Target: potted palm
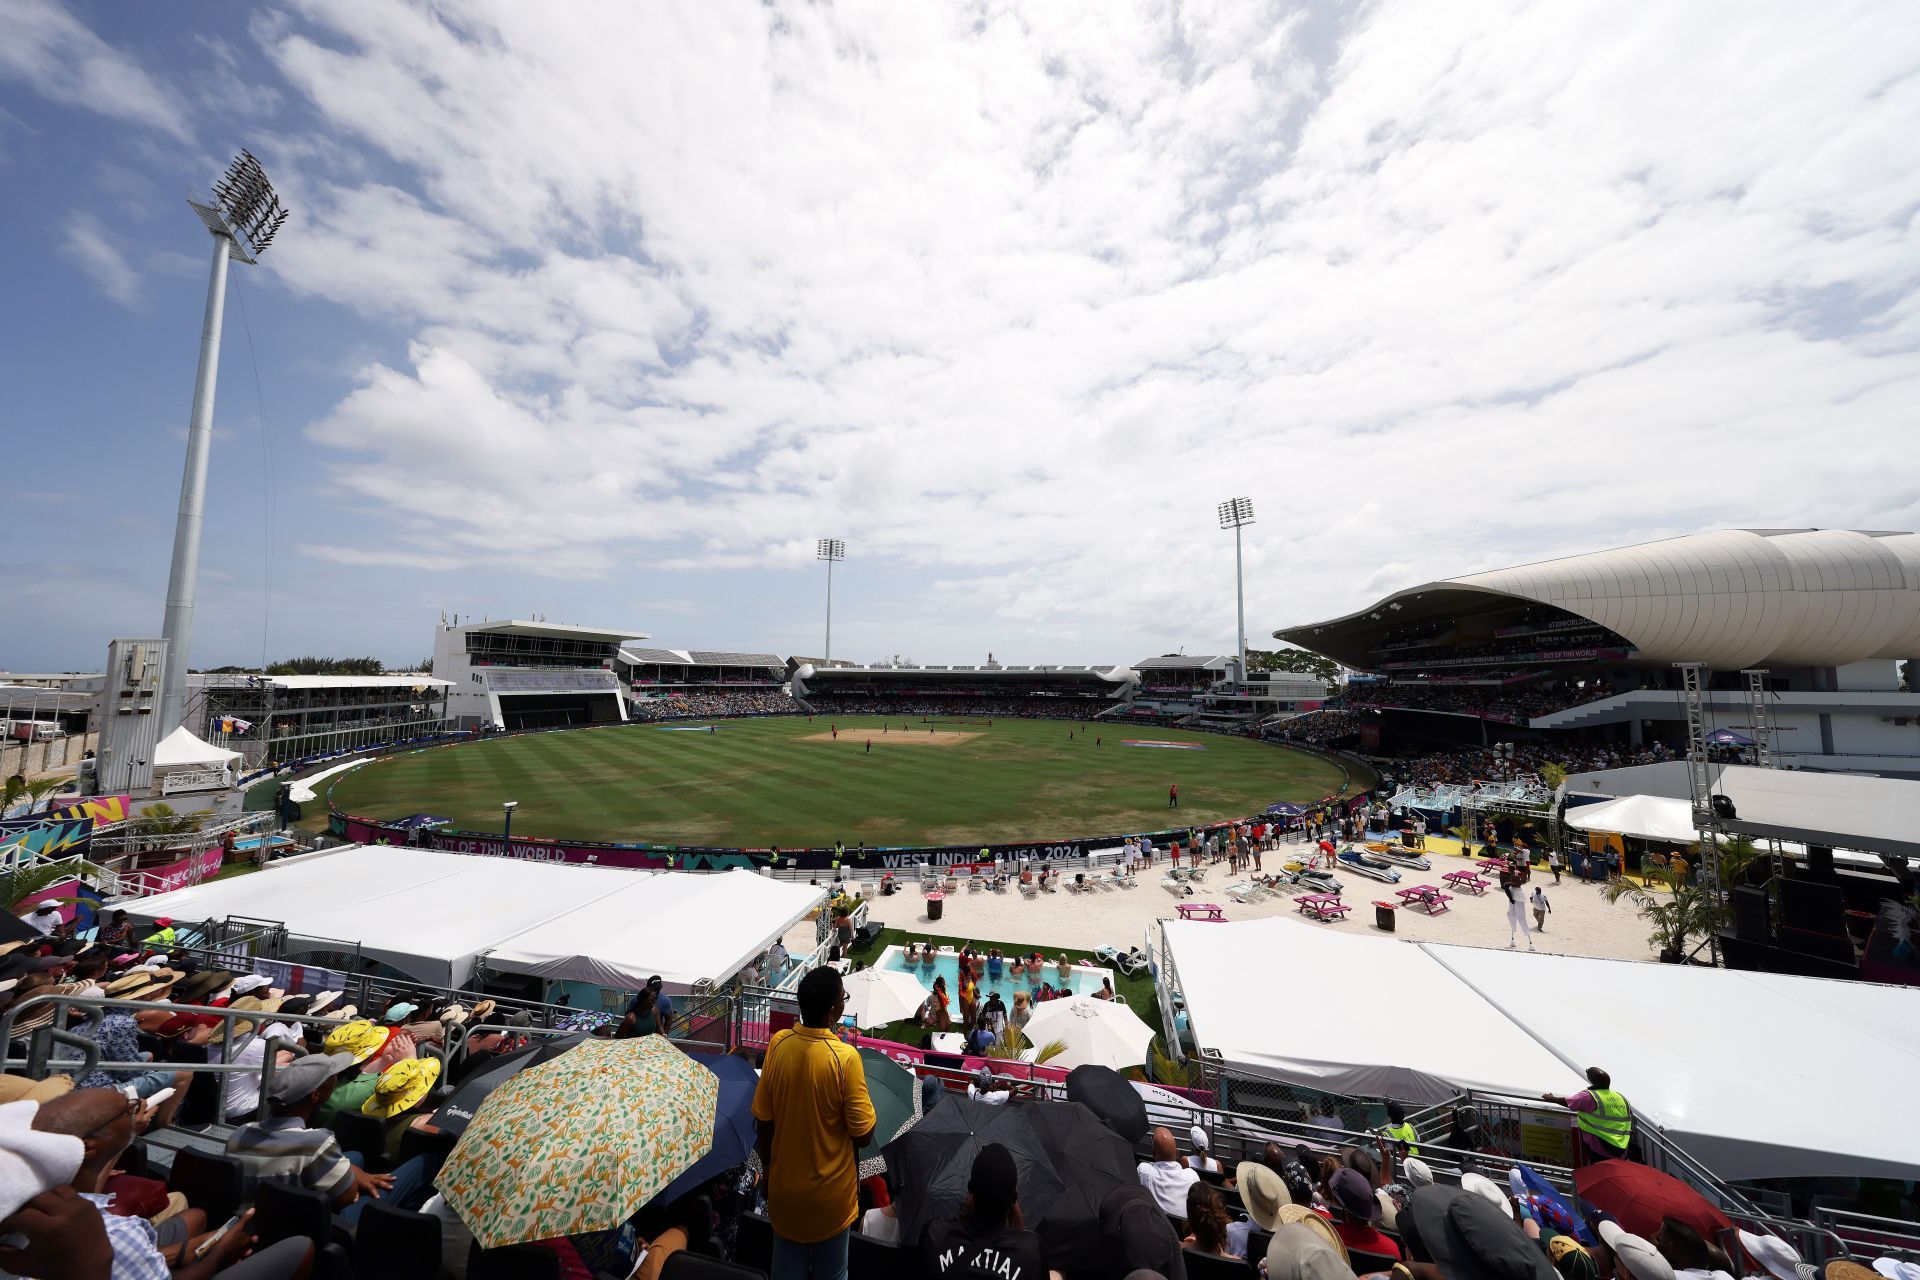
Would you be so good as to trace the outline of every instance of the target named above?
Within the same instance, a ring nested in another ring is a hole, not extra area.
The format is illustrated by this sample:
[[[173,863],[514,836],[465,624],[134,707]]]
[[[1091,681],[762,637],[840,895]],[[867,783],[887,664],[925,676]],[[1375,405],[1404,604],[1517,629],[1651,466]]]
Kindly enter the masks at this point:
[[[1657,949],[1661,963],[1682,964],[1693,938],[1704,940],[1726,924],[1727,910],[1692,881],[1682,879],[1668,867],[1648,867],[1643,886],[1620,876],[1610,880],[1603,891],[1609,903],[1626,899],[1651,927],[1648,943]]]

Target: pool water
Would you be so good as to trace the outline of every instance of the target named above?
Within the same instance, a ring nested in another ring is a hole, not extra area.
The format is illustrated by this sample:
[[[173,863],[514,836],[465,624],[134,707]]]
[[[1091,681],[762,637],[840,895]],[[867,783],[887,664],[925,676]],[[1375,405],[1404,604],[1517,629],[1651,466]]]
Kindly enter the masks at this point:
[[[950,1009],[957,1020],[959,1013],[958,983],[959,957],[951,952],[940,952],[932,965],[908,962],[903,947],[891,944],[886,948],[878,962],[878,967],[912,973],[931,991],[935,977],[944,977],[950,998]],[[990,973],[983,973],[978,982],[982,1004],[991,992],[999,992],[1005,1005],[1011,1011],[1015,989],[1026,989],[1030,997],[1042,981],[1056,982],[1057,972],[1052,964],[1046,965],[1041,976],[1020,975],[1016,978],[1008,974],[1003,960],[1002,971],[997,979]],[[1075,995],[1092,994],[1099,990],[1103,980],[1111,981],[1113,975],[1111,969],[1080,965],[1073,965],[1069,983]]]

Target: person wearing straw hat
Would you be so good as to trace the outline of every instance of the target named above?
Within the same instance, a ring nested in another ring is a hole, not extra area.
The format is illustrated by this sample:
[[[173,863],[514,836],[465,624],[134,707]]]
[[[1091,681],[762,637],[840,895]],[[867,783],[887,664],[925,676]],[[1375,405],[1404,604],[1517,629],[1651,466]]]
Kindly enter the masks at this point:
[[[412,1128],[429,1134],[440,1131],[429,1122],[429,1116],[409,1114],[431,1095],[441,1076],[441,1062],[436,1058],[407,1058],[394,1063],[377,1076],[375,1089],[359,1106],[360,1113],[386,1122],[385,1152],[389,1160],[396,1159],[405,1134]]]
[[[362,1169],[352,1154],[343,1154],[331,1130],[311,1126],[314,1113],[330,1094],[341,1074],[356,1065],[348,1054],[306,1054],[275,1071],[269,1093],[271,1118],[241,1126],[230,1135],[225,1152],[241,1162],[245,1195],[250,1197],[261,1182],[274,1181],[321,1192],[349,1222],[356,1222],[365,1205],[375,1199],[396,1208],[416,1209],[430,1190],[430,1162],[417,1155],[390,1174],[371,1174]]]
[[[359,1110],[376,1090],[381,1073],[400,1059],[412,1058],[415,1047],[410,1037],[398,1030],[363,1021],[348,1022],[328,1032],[322,1043],[322,1053],[349,1055],[359,1067],[359,1071],[346,1073],[336,1083],[331,1095],[316,1109],[315,1122],[329,1128],[339,1112]]]
[[[1235,1185],[1251,1221],[1229,1222],[1227,1229],[1228,1248],[1240,1257],[1246,1257],[1248,1237],[1253,1229],[1271,1233],[1275,1230],[1280,1209],[1293,1203],[1288,1188],[1278,1172],[1263,1162],[1241,1161],[1235,1171]]]

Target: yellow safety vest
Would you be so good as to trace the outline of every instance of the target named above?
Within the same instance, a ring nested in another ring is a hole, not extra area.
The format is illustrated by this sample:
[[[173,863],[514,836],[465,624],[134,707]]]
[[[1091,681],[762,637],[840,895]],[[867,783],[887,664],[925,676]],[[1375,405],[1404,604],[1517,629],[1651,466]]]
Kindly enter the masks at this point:
[[[1398,1125],[1391,1125],[1384,1128],[1383,1132],[1390,1139],[1407,1145],[1409,1156],[1416,1156],[1420,1153],[1416,1143],[1417,1134],[1412,1124],[1404,1122]]]
[[[175,943],[177,935],[173,927],[169,926],[159,930],[143,939],[143,945],[152,944],[170,946]]]
[[[1631,1131],[1631,1113],[1627,1100],[1616,1091],[1591,1088],[1589,1092],[1600,1108],[1597,1112],[1574,1112],[1575,1124],[1579,1129],[1622,1151],[1628,1147]]]

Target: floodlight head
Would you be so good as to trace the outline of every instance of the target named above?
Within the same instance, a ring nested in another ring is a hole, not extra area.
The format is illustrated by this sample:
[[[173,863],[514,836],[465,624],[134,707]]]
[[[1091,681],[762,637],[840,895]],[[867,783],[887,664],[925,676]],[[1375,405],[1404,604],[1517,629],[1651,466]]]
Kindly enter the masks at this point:
[[[819,539],[817,543],[816,559],[831,561],[839,561],[844,559],[845,553],[845,545],[842,539]]]
[[[1236,528],[1254,523],[1254,515],[1251,500],[1245,497],[1236,497],[1220,504],[1217,508],[1220,528]]]
[[[287,219],[288,211],[282,208],[260,162],[244,149],[211,186],[211,201],[189,197],[189,203],[212,234],[228,241],[230,256],[246,263],[255,263]]]
[[[502,805],[503,810],[510,812],[517,808],[518,801],[505,801]]]

